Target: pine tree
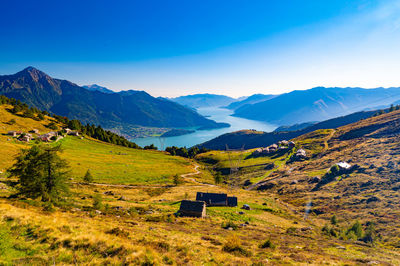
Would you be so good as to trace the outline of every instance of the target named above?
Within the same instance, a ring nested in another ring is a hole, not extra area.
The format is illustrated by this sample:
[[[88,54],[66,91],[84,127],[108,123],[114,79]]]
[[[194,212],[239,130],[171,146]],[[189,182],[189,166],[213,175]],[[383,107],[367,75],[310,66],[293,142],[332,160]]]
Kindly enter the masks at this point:
[[[63,197],[68,191],[68,186],[66,182],[69,171],[67,162],[59,157],[58,154],[61,150],[60,146],[52,147],[45,147],[40,145],[36,145],[31,148],[22,150],[20,154],[16,157],[17,162],[8,170],[10,176],[18,178],[18,182],[15,186],[19,194],[34,199],[41,198],[42,201],[56,203],[63,199]]]
[[[91,174],[89,169],[88,169],[83,179],[85,182],[89,183],[93,182],[93,176]]]

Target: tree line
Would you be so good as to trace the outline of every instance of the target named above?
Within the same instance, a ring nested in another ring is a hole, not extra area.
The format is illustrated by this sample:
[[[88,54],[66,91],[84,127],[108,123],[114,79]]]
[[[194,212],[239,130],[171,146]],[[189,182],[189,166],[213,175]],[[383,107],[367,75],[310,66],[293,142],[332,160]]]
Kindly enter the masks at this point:
[[[185,147],[183,147],[179,148],[175,146],[170,146],[172,147],[168,147],[164,150],[174,156],[179,156],[187,158],[193,158],[198,154],[208,152],[209,150],[203,147],[199,149],[197,146],[192,147],[188,149]]]

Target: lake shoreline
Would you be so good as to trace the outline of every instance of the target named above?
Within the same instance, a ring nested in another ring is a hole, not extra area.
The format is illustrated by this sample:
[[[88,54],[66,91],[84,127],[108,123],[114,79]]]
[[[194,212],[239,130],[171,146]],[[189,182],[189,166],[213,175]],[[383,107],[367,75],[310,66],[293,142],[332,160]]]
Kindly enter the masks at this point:
[[[246,119],[232,116],[233,112],[232,110],[220,107],[209,107],[205,108],[200,108],[196,110],[201,114],[219,123],[226,123],[230,125],[230,127],[226,127],[214,129],[201,130],[192,128],[183,129],[186,130],[196,130],[192,133],[177,136],[165,137],[160,136],[156,137],[133,138],[129,139],[142,147],[153,144],[159,149],[164,149],[170,146],[185,147],[189,148],[190,147],[195,146],[219,136],[223,134],[245,129],[254,129],[267,132],[273,131],[277,126],[259,121]]]

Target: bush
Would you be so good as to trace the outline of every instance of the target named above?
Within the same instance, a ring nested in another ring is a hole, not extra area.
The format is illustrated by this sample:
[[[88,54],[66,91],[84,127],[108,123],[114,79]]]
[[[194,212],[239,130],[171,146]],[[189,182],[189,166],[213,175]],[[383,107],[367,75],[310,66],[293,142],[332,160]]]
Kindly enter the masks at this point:
[[[333,215],[330,220],[331,224],[333,225],[337,225],[338,222],[337,219],[336,215]]]
[[[49,127],[47,128],[54,130],[58,130],[58,126],[53,122],[51,122],[45,127]]]
[[[93,198],[93,207],[94,209],[101,210],[103,208],[102,199],[100,194],[96,194]]]
[[[214,180],[215,184],[220,184],[222,182],[223,178],[220,172],[217,172],[214,176]]]
[[[175,186],[177,186],[183,183],[184,182],[182,177],[177,174],[175,176],[174,174],[173,182]]]
[[[265,242],[260,245],[260,248],[269,248],[274,249],[276,247],[275,244],[273,244],[270,238],[269,239],[265,241]]]
[[[251,256],[251,252],[249,251],[248,251],[241,246],[241,242],[239,238],[235,235],[232,236],[227,238],[227,240],[225,244],[222,249],[223,251],[236,254],[238,255],[247,256],[247,257]]]
[[[287,234],[292,234],[296,233],[297,229],[294,227],[289,227],[286,231]]]
[[[91,174],[89,169],[88,169],[84,177],[83,178],[84,181],[88,183],[94,182],[93,181],[93,176]]]
[[[365,242],[374,243],[376,238],[376,234],[375,223],[373,222],[367,222],[367,227],[365,233],[365,234],[362,240]]]
[[[110,234],[122,237],[127,237],[129,236],[129,232],[126,231],[119,228],[120,227],[116,227],[114,228],[105,232],[108,234]]]
[[[346,234],[349,238],[357,240],[358,239],[362,238],[364,233],[363,230],[361,223],[358,221],[357,221],[348,229]]]
[[[233,221],[229,221],[225,223],[223,222],[221,225],[221,227],[225,229],[232,228],[233,230],[237,230],[238,228],[238,227]]]

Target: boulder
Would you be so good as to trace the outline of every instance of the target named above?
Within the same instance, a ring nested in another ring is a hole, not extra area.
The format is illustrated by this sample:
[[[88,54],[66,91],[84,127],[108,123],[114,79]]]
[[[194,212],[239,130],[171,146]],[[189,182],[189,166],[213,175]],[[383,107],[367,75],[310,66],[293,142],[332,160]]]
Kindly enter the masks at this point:
[[[321,180],[321,178],[317,176],[314,177],[308,182],[313,183],[319,183]]]
[[[263,183],[258,186],[257,189],[258,190],[266,190],[271,189],[277,186],[278,185],[274,182],[266,182],[268,183]]]
[[[244,205],[240,208],[246,210],[251,210],[251,207],[247,204],[242,204]]]

